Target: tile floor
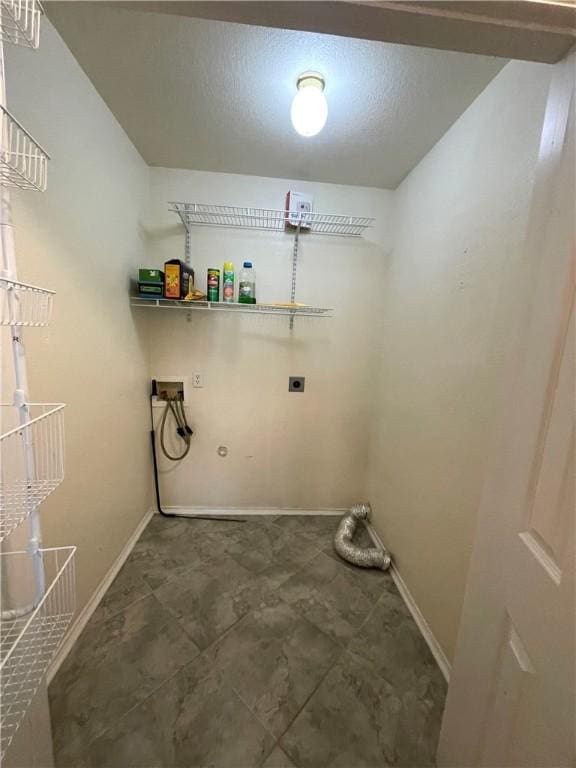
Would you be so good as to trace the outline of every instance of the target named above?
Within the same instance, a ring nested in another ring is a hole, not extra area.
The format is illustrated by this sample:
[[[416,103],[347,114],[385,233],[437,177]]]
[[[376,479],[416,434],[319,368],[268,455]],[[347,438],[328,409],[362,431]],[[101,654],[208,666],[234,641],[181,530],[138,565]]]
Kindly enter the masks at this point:
[[[330,548],[337,517],[251,517],[244,523],[153,518],[51,685],[50,695],[57,768],[313,768],[432,767],[446,689],[444,679],[387,572],[361,570],[340,561]],[[366,546],[371,542],[364,528],[359,534]]]

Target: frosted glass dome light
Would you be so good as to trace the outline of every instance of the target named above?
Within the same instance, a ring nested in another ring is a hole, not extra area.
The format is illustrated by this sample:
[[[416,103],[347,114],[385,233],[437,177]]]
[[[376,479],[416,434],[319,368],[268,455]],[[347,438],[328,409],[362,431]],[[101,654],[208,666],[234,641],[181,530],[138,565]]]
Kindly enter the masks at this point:
[[[324,92],[325,82],[323,77],[316,73],[304,73],[297,80],[297,92],[293,100],[291,108],[291,120],[296,132],[305,137],[311,137],[317,135],[323,128],[326,122],[328,114],[328,106]]]

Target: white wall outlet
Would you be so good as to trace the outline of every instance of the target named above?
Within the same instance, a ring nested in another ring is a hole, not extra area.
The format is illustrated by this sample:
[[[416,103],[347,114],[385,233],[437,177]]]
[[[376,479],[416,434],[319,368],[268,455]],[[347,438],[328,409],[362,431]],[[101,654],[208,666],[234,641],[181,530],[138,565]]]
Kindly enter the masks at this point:
[[[192,384],[193,388],[203,388],[204,385],[203,380],[203,375],[200,373],[196,372],[192,374]]]

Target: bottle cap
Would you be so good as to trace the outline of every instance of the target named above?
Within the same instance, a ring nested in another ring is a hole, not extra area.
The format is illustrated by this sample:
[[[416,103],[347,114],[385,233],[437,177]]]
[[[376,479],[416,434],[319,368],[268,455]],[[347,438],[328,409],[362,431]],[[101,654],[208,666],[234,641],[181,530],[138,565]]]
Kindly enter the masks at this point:
[[[243,263],[243,267],[246,268],[252,268],[252,262],[248,261],[246,261]]]
[[[225,262],[224,265],[224,271],[234,271],[234,266],[232,262]]]

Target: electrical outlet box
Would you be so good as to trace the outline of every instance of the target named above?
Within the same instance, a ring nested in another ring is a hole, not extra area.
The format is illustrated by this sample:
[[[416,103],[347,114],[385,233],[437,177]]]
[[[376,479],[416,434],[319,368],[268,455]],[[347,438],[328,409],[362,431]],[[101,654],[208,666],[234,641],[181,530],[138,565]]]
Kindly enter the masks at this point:
[[[203,376],[200,372],[196,372],[192,374],[192,387],[195,388],[203,388],[204,385],[203,380]]]
[[[289,392],[304,392],[305,388],[305,377],[295,376],[291,376],[289,379]]]
[[[183,381],[165,381],[157,380],[157,398],[164,401],[178,399],[184,399],[184,385]]]
[[[186,404],[188,397],[189,382],[187,377],[161,376],[156,377],[157,396],[153,400],[153,406],[163,406],[168,399],[172,399],[176,397],[181,397]]]
[[[313,200],[312,196],[293,191],[289,191],[286,196],[286,223],[290,226],[299,226],[303,229],[311,229],[310,218],[306,218],[306,214],[311,213],[313,208]]]

